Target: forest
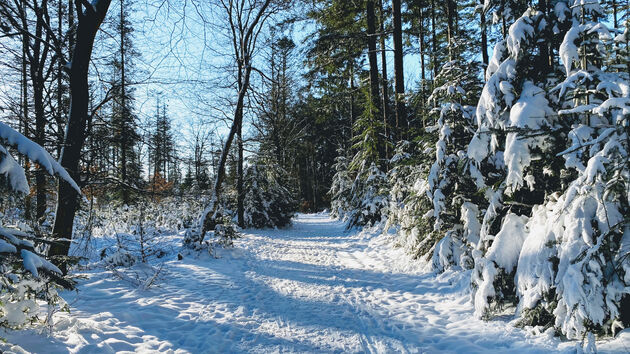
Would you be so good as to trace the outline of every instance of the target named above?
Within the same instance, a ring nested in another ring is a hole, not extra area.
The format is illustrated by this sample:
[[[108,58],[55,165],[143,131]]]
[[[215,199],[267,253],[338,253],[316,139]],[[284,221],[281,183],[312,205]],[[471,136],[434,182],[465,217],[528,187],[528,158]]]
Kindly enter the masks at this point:
[[[613,0],[0,0],[0,339],[0,353],[215,352],[516,352],[609,353],[630,351],[630,2]]]

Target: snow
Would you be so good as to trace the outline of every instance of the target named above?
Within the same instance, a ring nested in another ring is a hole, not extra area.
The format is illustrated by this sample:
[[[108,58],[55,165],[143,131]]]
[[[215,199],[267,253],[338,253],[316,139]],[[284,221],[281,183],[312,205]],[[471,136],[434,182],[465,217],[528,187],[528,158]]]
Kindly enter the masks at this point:
[[[556,241],[554,236],[561,233],[563,226],[562,220],[557,221],[551,217],[554,203],[549,203],[549,205],[539,205],[533,208],[533,215],[528,224],[529,228],[529,232],[524,242],[519,256],[516,277],[517,291],[520,295],[519,308],[519,313],[524,309],[531,309],[535,307],[542,298],[543,295],[549,292],[554,283],[554,274],[553,265],[550,260],[556,255],[556,249],[550,246]]]
[[[526,81],[523,85],[522,93],[519,99],[511,108],[509,118],[509,127],[523,129],[529,128],[535,131],[549,125],[547,118],[554,113],[549,106],[543,90],[535,85],[530,81]],[[532,160],[531,149],[545,146],[546,139],[542,137],[524,138],[515,132],[509,132],[507,136],[505,144],[504,161],[507,168],[507,174],[506,181],[508,193],[514,192],[523,186],[524,178],[524,171],[530,164]],[[531,186],[534,182],[531,177],[529,183]]]
[[[0,166],[0,174],[3,174],[8,177],[10,183],[13,190],[26,194],[30,191],[24,169],[22,167],[8,152],[4,147],[0,145],[0,153],[1,157]]]
[[[20,251],[23,260],[24,268],[30,272],[36,277],[38,277],[38,269],[45,269],[59,274],[63,273],[57,267],[48,261],[44,259],[30,251],[24,249]]]
[[[51,175],[57,175],[71,185],[76,191],[80,193],[80,189],[64,168],[43,148],[15,130],[6,124],[0,122],[0,138],[8,145],[16,148],[18,152],[24,155],[41,166]],[[25,175],[23,170],[19,171],[12,165],[8,171],[3,160],[3,166],[0,166],[1,173],[17,173],[18,176],[11,175],[11,182],[13,187],[17,190],[23,191],[27,184],[25,177],[22,182],[17,182],[12,179],[17,178],[21,178]],[[3,146],[3,154],[8,156]]]
[[[527,12],[521,17],[516,20],[509,28],[507,40],[507,49],[514,58],[520,58],[521,50],[525,45],[526,41],[533,36],[534,32],[533,22],[535,18],[541,15],[541,13],[537,11],[527,10]]]
[[[580,33],[584,30],[582,26],[572,26],[566,33],[562,43],[559,48],[559,55],[564,65],[567,77],[571,72],[573,61],[578,61],[579,57],[578,53],[578,49],[575,42],[579,37]]]
[[[505,218],[500,231],[496,236],[494,241],[488,251],[486,258],[492,261],[502,268],[509,272],[513,270],[517,263],[523,242],[527,236],[528,232],[526,225],[528,218],[525,216],[520,216],[510,213]]]
[[[197,352],[462,352],[470,353],[539,352],[575,352],[576,342],[564,342],[534,328],[517,329],[507,318],[488,322],[473,319],[469,291],[470,271],[447,271],[440,275],[425,272],[425,263],[410,260],[403,250],[390,247],[390,235],[381,235],[378,228],[347,232],[343,222],[331,220],[327,214],[299,215],[288,230],[246,230],[243,238],[235,240],[235,249],[219,250],[217,259],[207,256],[187,256],[179,262],[173,253],[165,263],[155,286],[142,290],[100,268],[85,271],[77,292],[61,293],[71,308],[71,313],[55,313],[52,335],[35,330],[7,331],[1,335],[9,341],[0,345],[4,352],[89,353],[104,353],[125,351],[182,353]],[[627,329],[612,341],[596,343],[600,353],[621,351],[630,339]],[[163,242],[177,244],[181,243],[182,235],[164,236]]]

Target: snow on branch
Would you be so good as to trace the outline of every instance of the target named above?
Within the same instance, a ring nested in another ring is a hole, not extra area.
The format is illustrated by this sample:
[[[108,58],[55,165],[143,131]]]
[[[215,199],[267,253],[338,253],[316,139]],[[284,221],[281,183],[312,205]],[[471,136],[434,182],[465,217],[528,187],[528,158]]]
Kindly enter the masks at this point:
[[[56,175],[71,185],[77,192],[81,193],[79,187],[64,168],[42,147],[24,136],[6,124],[0,122],[0,137],[4,144],[15,148],[22,154],[40,165],[51,175]],[[28,185],[23,170],[7,152],[4,148],[0,152],[4,154],[5,158],[0,163],[0,173],[4,173],[9,177],[13,189],[20,192],[28,193]]]

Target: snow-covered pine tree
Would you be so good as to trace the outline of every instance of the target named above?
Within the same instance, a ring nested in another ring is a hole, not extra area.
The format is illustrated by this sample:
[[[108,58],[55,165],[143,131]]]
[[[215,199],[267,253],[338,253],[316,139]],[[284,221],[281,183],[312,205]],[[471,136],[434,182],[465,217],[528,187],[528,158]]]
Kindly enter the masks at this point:
[[[389,194],[387,177],[374,162],[367,168],[363,165],[357,175],[353,184],[351,192],[352,197],[351,204],[352,208],[348,216],[347,223],[348,228],[355,226],[372,226],[380,222],[384,221],[387,216],[388,198]]]
[[[64,276],[57,266],[53,265],[43,254],[43,245],[52,244],[50,238],[33,235],[14,228],[0,225],[0,326],[4,327],[17,328],[37,320],[40,314],[38,300],[47,302],[50,314],[54,306],[65,303],[57,293],[57,289],[62,288],[70,289],[74,286],[73,282]],[[51,175],[57,175],[71,185],[77,191],[81,191],[64,168],[51,157],[49,153],[37,144],[31,141],[4,123],[0,123],[0,173],[7,179],[9,188],[13,191],[24,193],[29,193],[29,188],[24,170],[14,159],[5,146],[9,146],[17,150],[21,154],[38,164]],[[61,262],[69,262],[69,258],[65,257]]]
[[[396,234],[396,245],[401,247],[408,253],[417,258],[422,254],[419,250],[426,231],[433,228],[425,214],[430,208],[426,194],[428,187],[427,179],[428,173],[434,153],[434,143],[430,134],[426,133],[419,139],[419,147],[415,147],[415,143],[404,141],[398,144],[394,155],[390,160],[390,170],[388,174],[388,182],[390,186],[389,199],[388,218],[385,227],[386,231],[394,230]]]
[[[365,102],[364,112],[356,121],[353,128],[355,132],[353,148],[356,152],[349,166],[349,170],[354,176],[350,194],[351,198],[350,202],[351,206],[347,219],[347,227],[370,225],[383,221],[387,216],[388,196],[387,177],[382,168],[387,161],[383,161],[386,143],[383,138],[383,122],[375,117],[376,108],[372,106],[372,102],[368,98]],[[369,97],[369,92],[366,91],[366,96]]]
[[[558,113],[561,119],[571,123],[566,149],[557,155],[564,157],[567,175],[573,176],[573,181],[544,205],[536,207],[528,224],[529,234],[520,253],[517,275],[519,302],[519,314],[525,324],[554,326],[569,338],[582,338],[589,332],[600,334],[614,334],[619,330],[630,326],[630,225],[628,220],[630,187],[629,140],[630,89],[627,71],[619,71],[612,56],[612,37],[605,24],[598,21],[604,14],[599,2],[569,2],[571,26],[565,35],[559,53],[565,68],[566,79],[553,90],[558,92],[561,109]]]
[[[349,165],[348,160],[343,149],[338,149],[336,158],[333,166],[335,173],[332,180],[331,187],[328,193],[331,199],[331,216],[341,220],[346,220],[347,214],[351,209],[350,200],[351,202],[351,197],[352,179],[349,174]]]
[[[244,219],[246,227],[263,228],[269,227],[274,228],[283,227],[289,225],[296,209],[296,203],[291,192],[285,186],[286,173],[276,164],[259,161],[254,161],[244,170]]]
[[[414,176],[417,169],[416,156],[414,146],[411,142],[404,140],[397,144],[392,157],[389,161],[390,170],[387,173],[388,183],[390,187],[389,194],[389,212],[385,230],[392,228],[398,229],[404,217],[405,201],[410,195],[414,182],[420,176]]]
[[[457,55],[459,48],[456,44],[458,40],[454,39],[448,48],[453,59],[442,66],[441,70],[435,80],[435,87],[428,101],[434,107],[431,112],[435,123],[432,129],[437,136],[434,158],[427,178],[428,188],[426,192],[431,209],[427,210],[427,215],[433,223],[433,231],[425,236],[423,252],[431,256],[434,269],[440,271],[452,265],[472,267],[471,249],[478,241],[479,233],[477,220],[479,199],[476,186],[468,170],[471,165],[465,150],[475,130],[474,105],[481,87],[478,77],[480,69],[476,61],[465,63],[464,59]]]
[[[478,243],[473,252],[475,267],[472,280],[476,316],[487,317],[506,303],[516,303],[514,277],[520,251],[527,234],[526,224],[533,206],[541,204],[549,192],[559,190],[561,183],[561,164],[555,155],[563,149],[567,126],[558,120],[555,110],[550,105],[557,100],[549,91],[557,81],[554,76],[556,69],[550,61],[550,48],[557,48],[569,23],[568,6],[562,2],[557,2],[553,11],[528,9],[509,28],[506,38],[497,44],[486,73],[487,81],[483,89],[476,111],[477,129],[468,147],[468,156],[474,160],[470,172],[479,190],[484,192],[486,199],[481,209],[481,224]]]

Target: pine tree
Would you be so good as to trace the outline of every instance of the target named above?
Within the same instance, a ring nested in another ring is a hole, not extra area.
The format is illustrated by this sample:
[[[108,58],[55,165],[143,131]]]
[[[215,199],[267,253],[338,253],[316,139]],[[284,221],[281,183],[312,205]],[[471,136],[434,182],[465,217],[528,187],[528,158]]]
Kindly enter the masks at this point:
[[[129,0],[120,0],[118,16],[113,24],[115,30],[118,35],[118,50],[115,57],[112,61],[114,82],[112,91],[113,101],[111,119],[112,138],[111,136],[113,159],[117,177],[119,181],[119,193],[123,203],[128,203],[130,199],[130,186],[136,186],[140,179],[140,168],[137,157],[137,143],[140,137],[137,131],[137,117],[134,111],[134,103],[132,83],[133,61],[138,55],[133,45],[133,28],[130,19],[133,3]]]
[[[444,65],[435,80],[436,87],[428,100],[434,107],[432,113],[435,117],[435,131],[438,135],[435,145],[435,159],[429,170],[427,195],[432,206],[431,212],[434,223],[433,232],[426,236],[432,241],[425,242],[433,254],[433,266],[440,271],[452,265],[467,267],[472,266],[471,253],[472,246],[478,242],[479,232],[475,225],[478,212],[479,199],[475,183],[469,171],[472,167],[466,153],[466,149],[475,129],[474,107],[472,105],[478,96],[480,84],[477,78],[480,71],[477,62],[464,63],[464,59],[458,53],[457,38],[453,38],[448,50],[454,59]]]
[[[174,155],[174,143],[173,134],[171,130],[171,124],[166,112],[166,105],[164,104],[160,107],[158,102],[153,130],[150,139],[151,143],[149,161],[152,168],[152,177],[154,185],[156,180],[161,179],[170,182],[175,178],[168,172],[173,172],[169,169],[172,164]]]
[[[389,203],[388,194],[388,183],[386,174],[374,163],[366,166],[364,161],[357,171],[350,193],[352,198],[350,201],[351,209],[348,215],[347,222],[347,227],[362,226],[372,226],[378,223],[385,221],[387,216],[387,208]]]
[[[246,227],[263,228],[277,228],[289,225],[293,216],[296,205],[291,193],[285,186],[286,176],[286,172],[282,170],[280,166],[271,164],[263,164],[262,161],[255,161],[245,169],[244,182],[245,197],[244,202],[245,209],[244,218]]]
[[[628,169],[628,116],[630,101],[627,72],[618,72],[614,59],[612,37],[606,25],[599,21],[604,14],[600,4],[596,3],[576,3],[565,11],[572,24],[566,32],[558,51],[567,77],[552,90],[558,93],[560,118],[571,123],[564,150],[558,153],[565,161],[565,175],[571,176],[571,182],[543,205],[536,207],[528,223],[529,233],[521,252],[517,271],[520,315],[523,323],[556,327],[569,338],[581,338],[589,332],[600,334],[614,334],[619,330],[630,326],[628,304],[630,300],[630,292],[627,287],[630,272],[628,220],[627,216],[630,211],[627,197],[629,188]]]
[[[426,196],[428,189],[427,177],[433,150],[430,141],[431,137],[427,136],[419,140],[418,144],[405,141],[400,142],[394,151],[394,156],[389,160],[390,169],[387,175],[390,188],[389,195],[388,218],[384,230],[396,232],[396,244],[404,248],[406,252],[417,258],[427,253],[423,249],[423,241],[426,230],[430,230],[433,226],[426,216],[426,211],[431,209]]]
[[[478,243],[474,252],[475,266],[473,282],[476,315],[482,317],[490,316],[493,310],[506,302],[517,302],[514,280],[520,249],[526,237],[525,225],[534,205],[543,203],[545,196],[560,188],[560,164],[555,156],[562,148],[562,132],[565,127],[558,120],[551,103],[557,100],[550,92],[554,80],[553,71],[541,64],[548,62],[548,54],[540,48],[541,39],[553,46],[560,42],[562,34],[553,30],[566,27],[566,15],[562,7],[555,6],[557,11],[546,13],[529,8],[510,26],[506,38],[498,43],[486,72],[487,83],[483,89],[477,108],[477,129],[468,147],[468,154],[474,161],[474,168],[470,171],[478,189],[484,191],[486,200],[477,205],[479,210],[486,209],[481,218],[481,226]]]
[[[343,150],[341,149],[337,150],[338,155],[335,159],[335,163],[333,167],[335,172],[329,193],[331,200],[331,217],[346,221],[348,212],[351,210],[351,199],[352,179],[349,174],[349,164]]]

